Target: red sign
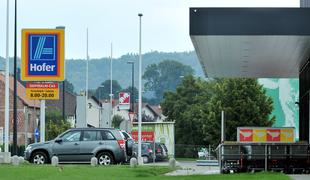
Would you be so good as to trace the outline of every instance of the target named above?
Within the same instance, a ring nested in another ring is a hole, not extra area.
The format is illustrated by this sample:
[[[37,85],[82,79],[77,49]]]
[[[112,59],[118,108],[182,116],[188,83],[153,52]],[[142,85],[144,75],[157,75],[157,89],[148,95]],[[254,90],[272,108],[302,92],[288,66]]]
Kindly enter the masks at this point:
[[[130,103],[130,94],[126,92],[120,92],[119,95],[119,104],[122,105],[129,105]]]
[[[142,131],[141,134],[142,135],[141,140],[144,141],[154,141],[154,132],[146,132]],[[132,135],[133,139],[136,141],[138,141],[138,131],[133,131],[131,135]]]
[[[26,83],[26,88],[41,88],[39,89],[44,88],[58,88],[58,83]]]
[[[240,137],[240,141],[253,141],[253,129],[240,129],[240,135],[239,133]]]
[[[280,137],[281,133],[280,129],[267,129],[267,141],[276,141],[276,142],[280,141]]]

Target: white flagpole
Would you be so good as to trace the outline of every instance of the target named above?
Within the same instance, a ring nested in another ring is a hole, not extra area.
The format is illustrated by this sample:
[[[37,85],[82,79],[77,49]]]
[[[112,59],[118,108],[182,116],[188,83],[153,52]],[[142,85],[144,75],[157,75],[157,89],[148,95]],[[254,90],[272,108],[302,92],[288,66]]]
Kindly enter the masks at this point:
[[[113,76],[113,46],[111,42],[111,49],[110,64],[110,99],[111,109],[109,122],[108,127],[112,127],[111,126],[113,115],[113,103],[112,105],[113,97],[113,88],[112,84],[113,82],[112,78],[113,80],[112,74]]]
[[[5,152],[9,152],[9,96],[10,98],[9,91],[9,0],[7,0],[7,12],[6,29],[6,63],[5,80],[5,131],[4,129],[5,135]]]
[[[86,105],[85,109],[86,107],[85,116],[85,123],[86,121],[85,127],[87,127],[87,122],[88,102],[87,104],[88,98],[88,74],[89,76],[88,72],[89,74],[88,70],[89,72],[88,67],[89,69],[88,64],[89,58],[88,43],[88,29],[87,27],[86,42],[87,40],[86,45],[86,91],[85,89],[86,93],[85,96],[86,99],[85,104],[86,102],[85,107]]]
[[[139,84],[138,107],[138,161],[139,165],[141,165],[143,164],[142,155],[141,145],[142,131],[142,63],[141,46],[141,19],[143,15],[140,13],[138,14],[139,18]]]

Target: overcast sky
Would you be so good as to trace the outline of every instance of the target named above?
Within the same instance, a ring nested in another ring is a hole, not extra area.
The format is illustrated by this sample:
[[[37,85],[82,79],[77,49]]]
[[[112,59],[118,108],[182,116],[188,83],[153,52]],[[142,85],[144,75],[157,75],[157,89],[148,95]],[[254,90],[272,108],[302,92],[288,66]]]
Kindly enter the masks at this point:
[[[91,58],[109,57],[110,53],[110,43],[113,42],[113,57],[117,57],[129,53],[138,53],[139,42],[138,39],[139,22],[138,13],[143,13],[142,24],[142,53],[148,52],[154,50],[168,52],[194,50],[189,37],[189,7],[299,7],[299,0],[18,0],[18,55],[20,58],[20,32],[22,28],[53,28],[59,25],[66,26],[66,45],[65,55],[67,59],[76,58],[86,58],[86,29],[88,26],[89,32],[89,54]],[[6,7],[6,0],[0,0],[0,56],[5,57]],[[10,55],[13,56],[13,22],[14,18],[13,7],[13,0],[10,0]]]

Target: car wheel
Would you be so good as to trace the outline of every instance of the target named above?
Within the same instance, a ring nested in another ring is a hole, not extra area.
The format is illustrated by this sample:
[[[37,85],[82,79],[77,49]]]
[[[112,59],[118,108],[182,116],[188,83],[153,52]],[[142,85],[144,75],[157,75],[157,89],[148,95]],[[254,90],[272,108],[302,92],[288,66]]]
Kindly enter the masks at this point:
[[[32,156],[31,161],[33,164],[46,164],[47,162],[47,156],[44,152],[39,151],[35,152]]]
[[[104,152],[100,153],[97,157],[99,166],[100,165],[107,165],[105,166],[109,165],[114,164],[114,160],[112,155],[108,152]]]
[[[149,158],[146,156],[142,156],[143,162],[144,163],[148,163],[149,162]]]

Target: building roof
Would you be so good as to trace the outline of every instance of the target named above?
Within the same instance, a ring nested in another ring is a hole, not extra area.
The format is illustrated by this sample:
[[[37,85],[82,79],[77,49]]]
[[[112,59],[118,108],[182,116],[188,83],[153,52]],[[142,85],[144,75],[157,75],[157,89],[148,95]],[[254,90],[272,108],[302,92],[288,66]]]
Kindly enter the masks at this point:
[[[299,76],[299,73],[305,63],[309,59],[310,49],[310,25],[309,21],[310,13],[310,8],[190,8],[190,36],[198,57],[206,76],[211,77],[244,77],[267,78],[295,78]]]
[[[26,89],[21,83],[17,81],[17,95],[22,102],[26,105],[30,107],[40,108],[40,101],[38,100],[29,100],[26,96]],[[10,86],[9,88],[12,93],[14,90],[14,79],[11,75],[9,79],[10,81]],[[0,74],[0,81],[2,81],[5,85],[5,76],[2,74]]]
[[[153,113],[155,116],[159,116],[160,117],[162,113],[160,108],[157,106],[152,106],[148,104],[146,104],[145,107],[149,108]]]

